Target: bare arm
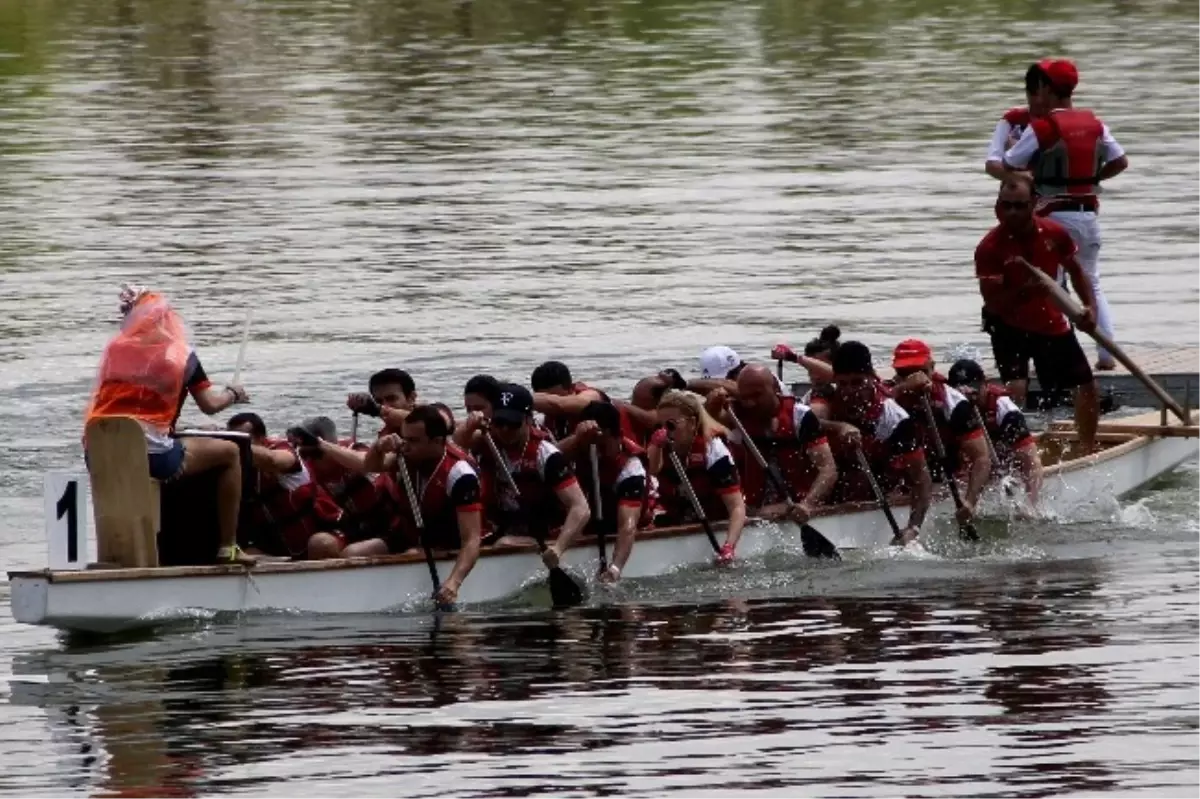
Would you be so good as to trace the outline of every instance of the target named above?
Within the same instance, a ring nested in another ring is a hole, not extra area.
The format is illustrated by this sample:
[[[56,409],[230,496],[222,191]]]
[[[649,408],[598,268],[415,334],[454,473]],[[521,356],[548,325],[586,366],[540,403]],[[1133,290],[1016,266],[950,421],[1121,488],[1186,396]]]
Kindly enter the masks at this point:
[[[546,414],[561,416],[578,416],[592,401],[600,401],[599,393],[593,390],[588,390],[574,395],[564,396],[538,392],[533,394],[534,410]]]
[[[802,499],[802,504],[810,511],[824,500],[835,485],[838,475],[835,461],[828,443],[822,443],[818,446],[810,447],[808,451],[808,456],[814,467],[818,470],[818,474],[806,496]]]
[[[991,475],[991,459],[986,442],[981,435],[962,442],[960,446],[960,457],[969,464],[968,482],[966,492],[965,500],[967,504],[974,508],[983,492]]]
[[[1090,279],[1078,261],[1076,257],[1072,256],[1063,260],[1062,264],[1069,276],[1074,291],[1086,307],[1094,311],[1096,304],[1093,286]]]
[[[210,385],[203,389],[191,393],[199,409],[207,415],[213,415],[224,411],[235,403],[238,395],[232,387],[218,387],[214,385]]]
[[[573,482],[556,490],[555,494],[567,511],[567,516],[561,528],[556,546],[560,553],[565,553],[591,518],[590,508],[578,482]]]
[[[652,430],[658,423],[658,416],[656,410],[646,410],[629,403],[621,401],[614,401],[614,405],[620,410],[628,415],[637,426],[645,430]]]
[[[1043,474],[1043,468],[1036,444],[1032,440],[1015,451],[1015,457],[1022,476],[1026,491],[1031,504],[1036,506],[1039,500]]]
[[[1118,175],[1127,169],[1129,164],[1126,155],[1122,156],[1107,162],[1103,165],[1097,174],[1097,181],[1102,182],[1110,179]]]
[[[735,380],[703,378],[705,379],[696,379],[688,381],[687,388],[689,390],[702,395],[706,395],[717,388],[724,388],[730,396],[737,396],[737,384]]]
[[[299,459],[295,453],[289,450],[273,449],[258,445],[251,445],[252,460],[256,469],[264,473],[274,475],[287,474],[297,471],[300,465]]]
[[[721,497],[726,509],[728,517],[725,544],[735,549],[743,531],[747,516],[744,493],[740,490],[723,493]]]
[[[456,592],[475,565],[480,554],[482,533],[482,512],[477,509],[470,510],[464,509],[457,512],[457,522],[460,535],[461,545],[452,571],[444,584],[451,585]]]
[[[618,504],[617,513],[617,538],[613,551],[612,564],[623,571],[632,551],[641,514],[641,508],[638,506]]]
[[[832,380],[833,370],[831,365],[821,360],[803,355],[797,355],[797,363],[807,371],[810,376],[820,376],[827,380]]]
[[[931,503],[932,495],[932,480],[925,459],[922,457],[910,458],[906,461],[905,469],[907,480],[913,491],[908,522],[908,528],[919,528],[923,523]]]

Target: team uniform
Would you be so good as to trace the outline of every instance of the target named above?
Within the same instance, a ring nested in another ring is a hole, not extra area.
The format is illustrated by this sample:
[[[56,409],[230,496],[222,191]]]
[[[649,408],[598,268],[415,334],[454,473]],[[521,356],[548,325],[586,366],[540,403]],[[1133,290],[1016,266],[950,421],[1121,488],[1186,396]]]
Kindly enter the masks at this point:
[[[495,524],[495,531],[484,543],[490,543],[502,536],[523,534],[551,536],[555,535],[565,519],[565,511],[556,493],[578,482],[566,456],[550,440],[550,433],[531,426],[527,442],[519,453],[503,452],[506,463],[494,464],[490,453],[484,453],[485,470],[507,469],[519,492],[519,496],[513,494],[507,480],[500,478],[491,481],[487,506],[488,519]]]
[[[850,416],[839,402],[835,401],[831,408],[834,420],[854,424],[862,434],[862,449],[884,491],[903,484],[903,470],[913,461],[925,461],[925,456],[914,420],[887,392],[886,388],[881,384],[876,387],[876,398],[864,419]],[[854,454],[841,453],[839,460],[839,480],[835,489],[836,501],[859,501],[873,499],[874,495]]]
[[[718,436],[707,440],[702,436],[697,435],[687,456],[679,459],[705,514],[709,519],[725,519],[728,515],[723,498],[726,494],[741,493],[740,478],[734,459],[724,439]],[[664,512],[655,522],[660,525],[697,521],[693,507],[671,458],[664,453],[664,460],[658,485],[659,503]]]
[[[429,476],[410,471],[410,477],[420,510],[425,532],[425,543],[432,548],[453,550],[461,548],[462,542],[458,519],[460,513],[483,513],[481,481],[474,460],[466,452],[448,443],[443,456]],[[405,545],[415,546],[420,544],[421,539],[406,491],[401,488],[398,497],[401,538]]]
[[[827,440],[821,430],[820,421],[808,406],[791,396],[780,397],[779,409],[767,427],[748,416],[742,421],[745,429],[773,472],[788,488],[794,498],[799,502],[807,493],[818,473],[807,454],[812,449],[827,444]],[[740,431],[734,431],[730,437],[739,471],[742,476],[741,485],[748,505],[754,507],[783,502],[788,499],[779,492],[775,480],[771,479],[748,450]]]
[[[948,461],[956,467],[963,465],[959,462],[959,453],[963,444],[971,440],[982,438],[984,433],[970,402],[962,393],[946,384],[944,376],[935,374],[929,396],[930,404],[937,427],[937,433],[945,449]],[[898,403],[912,418],[918,440],[924,445],[927,454],[936,453],[932,432],[929,428],[925,413],[918,400],[906,400]],[[935,479],[943,478],[941,464],[936,461],[930,472]]]
[[[600,484],[601,520],[597,522],[590,458],[579,458],[576,466],[578,478],[582,483],[589,505],[593,510],[589,528],[593,532],[602,529],[610,533],[617,530],[617,513],[619,508],[636,508],[639,513],[639,527],[648,526],[652,520],[653,505],[651,498],[647,458],[643,449],[634,441],[624,438],[618,451],[611,455],[599,454],[597,458]]]
[[[1002,381],[1027,380],[1031,358],[1040,383],[1047,390],[1074,388],[1092,381],[1092,371],[1069,322],[1044,288],[1028,287],[1019,301],[1004,308],[984,308],[984,327],[991,337],[994,356]],[[1006,286],[1027,286],[1030,277],[1026,267],[1011,260],[1020,256],[1052,277],[1057,278],[1061,263],[1076,255],[1076,244],[1064,227],[1049,217],[1035,217],[1033,231],[1022,235],[1012,234],[998,225],[983,237],[975,252],[976,277],[998,279]]]
[[[1088,109],[1069,108],[1055,110],[1045,117],[1032,120],[1020,138],[1004,155],[1004,164],[1013,169],[1031,169],[1041,202],[1038,213],[1052,218],[1067,230],[1076,244],[1080,263],[1090,278],[1096,295],[1096,320],[1098,329],[1112,339],[1113,329],[1110,309],[1100,284],[1099,269],[1101,234],[1098,220],[1100,185],[1096,177],[1103,165],[1126,154],[1105,124]],[[1101,359],[1109,359],[1109,355],[1101,350]]]

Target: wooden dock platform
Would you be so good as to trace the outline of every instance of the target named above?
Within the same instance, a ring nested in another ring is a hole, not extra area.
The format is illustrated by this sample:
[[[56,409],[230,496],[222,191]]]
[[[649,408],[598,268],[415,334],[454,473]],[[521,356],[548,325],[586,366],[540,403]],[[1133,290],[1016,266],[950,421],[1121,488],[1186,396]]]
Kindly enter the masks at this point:
[[[1126,354],[1181,404],[1193,409],[1200,404],[1200,347],[1192,346],[1157,348],[1131,346],[1125,347]],[[1121,408],[1157,408],[1160,402],[1138,380],[1119,364],[1115,370],[1095,373],[1105,411]],[[1036,410],[1072,404],[1070,392],[1058,392],[1058,396],[1047,396],[1032,375],[1026,409]],[[984,342],[975,346],[984,356],[981,362],[989,379],[998,380],[998,374],[991,356],[990,343]],[[876,355],[878,374],[885,379],[891,378],[890,353]],[[792,383],[793,393],[801,397],[810,387],[807,381]],[[948,371],[952,363],[938,360],[936,367],[943,374]],[[1085,352],[1090,358],[1094,357],[1094,347],[1085,345]]]

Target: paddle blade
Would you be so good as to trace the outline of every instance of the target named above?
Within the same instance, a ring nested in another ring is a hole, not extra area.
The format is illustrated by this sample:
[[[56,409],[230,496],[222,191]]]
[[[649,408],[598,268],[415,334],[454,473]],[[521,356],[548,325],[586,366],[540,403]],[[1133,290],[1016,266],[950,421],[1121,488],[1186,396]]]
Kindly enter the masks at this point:
[[[960,538],[969,541],[979,541],[980,537],[976,528],[972,522],[968,522],[959,526],[959,530]]]
[[[581,604],[584,600],[584,594],[581,586],[568,574],[560,567],[556,567],[549,570],[549,585],[553,606],[558,607],[569,607]]]
[[[810,525],[804,524],[801,528],[801,541],[804,553],[809,557],[841,560],[840,554],[834,544],[822,534]]]

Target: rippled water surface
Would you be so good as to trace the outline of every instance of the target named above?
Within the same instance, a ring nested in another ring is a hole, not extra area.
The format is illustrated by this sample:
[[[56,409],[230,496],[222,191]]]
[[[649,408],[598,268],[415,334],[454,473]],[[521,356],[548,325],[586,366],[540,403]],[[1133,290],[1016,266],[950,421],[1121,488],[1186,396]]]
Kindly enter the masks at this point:
[[[994,185],[981,166],[997,114],[1020,101],[1023,67],[1046,53],[1077,58],[1083,77],[1078,97],[1107,120],[1133,164],[1105,196],[1103,277],[1122,341],[1146,347],[1197,344],[1197,7],[1195,2],[943,3],[515,0],[511,2],[140,0],[0,2],[0,559],[8,569],[42,565],[41,476],[47,468],[79,468],[78,423],[98,354],[114,322],[116,283],[132,279],[166,289],[189,318],[209,373],[228,380],[247,307],[255,316],[244,380],[273,431],[319,410],[348,422],[340,401],[384,365],[410,368],[423,396],[457,405],[461,382],[480,369],[521,379],[545,357],[565,359],[578,376],[619,394],[667,363],[693,373],[699,349],[718,342],[759,358],[778,340],[803,342],[830,319],[882,351],[909,334],[924,335],[945,361],[956,346],[981,343],[971,251],[990,223]],[[832,568],[783,557],[631,584],[574,612],[551,614],[533,597],[449,616],[221,619],[126,640],[85,641],[13,624],[0,582],[0,793],[166,795],[225,793],[511,796],[538,793],[1025,796],[1087,794],[1195,795],[1198,767],[1197,470],[1188,465],[1141,494],[1059,525],[1018,523],[976,553],[932,545],[929,557],[856,556]]]

